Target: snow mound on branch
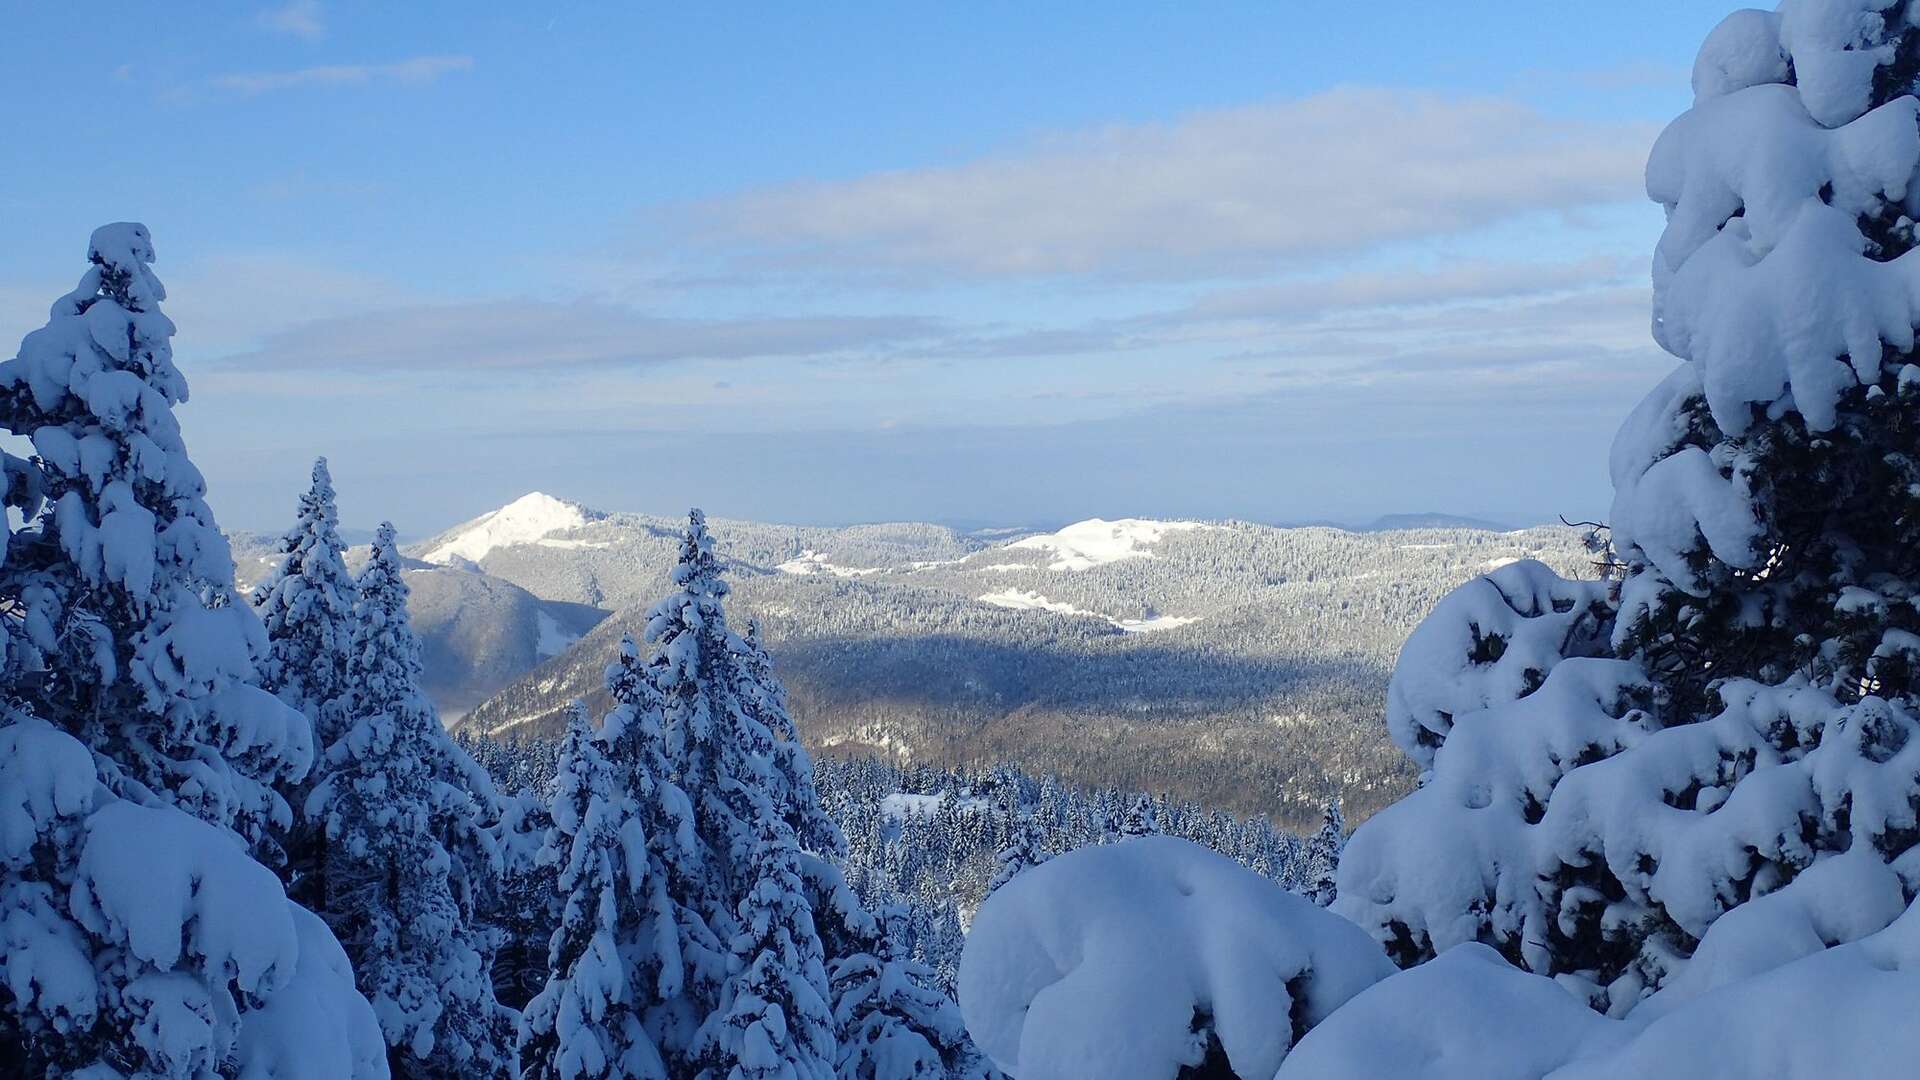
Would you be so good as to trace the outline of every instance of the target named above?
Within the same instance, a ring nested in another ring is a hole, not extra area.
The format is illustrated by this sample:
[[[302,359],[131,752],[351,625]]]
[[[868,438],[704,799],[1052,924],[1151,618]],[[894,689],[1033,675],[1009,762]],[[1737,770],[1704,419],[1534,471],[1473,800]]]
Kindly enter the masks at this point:
[[[1702,393],[1699,366],[1683,363],[1640,402],[1618,432],[1610,450],[1609,468],[1615,491],[1610,520],[1612,541],[1623,560],[1651,564],[1665,580],[1697,596],[1705,589],[1692,558],[1702,538],[1716,558],[1732,567],[1751,568],[1761,561],[1758,543],[1764,531],[1754,509],[1746,477],[1735,470],[1724,475],[1709,451],[1686,443],[1691,436],[1687,405]],[[1624,586],[1617,636],[1629,632],[1658,592],[1655,581],[1638,574]]]
[[[1777,13],[1748,9],[1732,13],[1711,32],[1697,55],[1692,74],[1692,85],[1697,101],[1723,96],[1748,87],[1769,83],[1784,83],[1790,74],[1789,60],[1780,42],[1780,18]]]
[[[1738,909],[1710,931],[1693,970],[1704,971],[1709,950],[1736,964],[1715,974],[1726,981],[1666,990],[1621,1021],[1591,1012],[1555,981],[1517,970],[1484,945],[1467,943],[1365,990],[1310,1033],[1288,1058],[1275,1080],[1613,1080],[1622,1076],[1643,1080],[1809,1080],[1909,1077],[1920,1054],[1920,1029],[1910,1021],[1920,1003],[1920,908],[1910,909],[1882,930],[1829,948],[1819,937],[1822,922],[1872,924],[1886,911],[1887,882],[1873,883],[1872,860],[1842,855],[1821,864],[1783,891]],[[1773,904],[1818,875],[1825,879],[1794,900]],[[1866,885],[1868,898],[1860,903],[1847,894],[1854,885]],[[1764,943],[1768,931],[1783,936],[1777,946]]]
[[[1559,660],[1571,655],[1594,655],[1605,647],[1608,617],[1605,583],[1562,579],[1541,562],[1529,559],[1507,563],[1448,594],[1410,635],[1397,662],[1388,690],[1387,726],[1395,742],[1424,768],[1431,768],[1434,750],[1444,742],[1456,716],[1532,694]]]
[[[1053,533],[1023,538],[1006,545],[1010,549],[1049,551],[1058,556],[1048,569],[1059,571],[1079,571],[1127,559],[1155,557],[1149,548],[1174,532],[1217,528],[1197,522],[1122,519],[1111,521],[1095,518],[1070,525]]]
[[[172,810],[116,801],[90,815],[72,902],[73,915],[89,931],[105,939],[125,939],[132,954],[164,971],[176,967],[185,954],[211,972],[233,979],[243,992],[266,994],[281,988],[293,977],[299,951],[290,911],[275,875],[247,856],[241,847],[207,825]]]
[[[1365,990],[1313,1030],[1288,1057],[1275,1080],[1534,1080],[1591,1048],[1608,1047],[1625,1036],[1620,1025],[1588,1009],[1552,981],[1514,969],[1484,944],[1468,943],[1448,951],[1435,960],[1385,980]]]
[[[1920,765],[1920,721],[1897,704],[1871,697],[1844,706],[1826,692],[1794,682],[1772,687],[1733,679],[1720,689],[1724,710],[1708,720],[1661,729],[1637,705],[1649,689],[1637,664],[1575,657],[1556,666],[1539,692],[1514,702],[1461,716],[1436,756],[1429,782],[1355,831],[1342,856],[1336,910],[1367,928],[1405,963],[1471,941],[1498,943],[1532,970],[1554,974],[1620,1016],[1663,985],[1695,993],[1771,956],[1858,937],[1883,926],[1904,899],[1878,850],[1884,840],[1920,827],[1910,790]],[[1627,954],[1581,970],[1558,969],[1542,942],[1591,933]],[[1808,836],[1837,834],[1861,855],[1837,866],[1822,866]],[[1747,903],[1763,905],[1729,925],[1746,945],[1717,946],[1708,931]],[[1756,921],[1800,918],[1798,929]]]
[[[1612,1051],[1580,1059],[1548,1075],[1548,1080],[1609,1080],[1620,1076],[1654,1080],[1740,1080],[1761,1076],[1785,1080],[1826,1080],[1831,1077],[1891,1079],[1910,1076],[1920,1055],[1920,1026],[1911,1021],[1920,1005],[1920,909],[1910,909],[1889,928],[1859,941],[1836,946],[1710,992],[1642,1025],[1629,1018],[1633,1037]]]
[[[375,1016],[356,989],[350,961],[323,921],[306,909],[289,903],[300,958],[292,980],[262,1006],[242,1015],[239,1032],[239,1050],[243,1065],[238,1080],[331,1080],[387,1074],[386,1045]]]
[[[1909,184],[1920,161],[1920,103],[1909,95],[1867,111],[1876,72],[1894,61],[1893,37],[1902,29],[1891,0],[1789,0],[1776,19],[1757,12],[1736,13],[1710,36],[1695,65],[1696,105],[1663,131],[1652,152],[1646,174],[1648,195],[1667,209],[1668,221],[1654,260],[1654,334],[1669,353],[1697,362],[1713,418],[1725,433],[1738,436],[1753,422],[1752,406],[1798,411],[1815,431],[1832,428],[1842,394],[1878,380],[1883,344],[1911,351],[1920,314],[1920,261],[1906,256],[1878,262],[1878,245],[1862,231],[1861,219],[1912,217]]]
[[[445,565],[461,560],[477,562],[495,549],[535,543],[553,534],[585,526],[592,519],[584,508],[539,492],[533,492],[451,531],[436,539],[422,557],[424,561]]]
[[[1168,1078],[1206,1058],[1212,1036],[1238,1076],[1271,1077],[1299,1036],[1361,990],[1393,972],[1383,953],[1357,928],[1218,854],[1178,838],[1150,836],[1071,852],[1021,873],[988,897],[974,918],[958,973],[962,1013],[974,1040],[1002,1069],[1025,1080]]]

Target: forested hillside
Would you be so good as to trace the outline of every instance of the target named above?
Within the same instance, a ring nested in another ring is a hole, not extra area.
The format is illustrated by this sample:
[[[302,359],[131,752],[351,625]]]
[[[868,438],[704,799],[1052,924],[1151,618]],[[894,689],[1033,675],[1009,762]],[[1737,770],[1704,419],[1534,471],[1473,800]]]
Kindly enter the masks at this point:
[[[1538,558],[1571,576],[1593,571],[1579,532],[1558,526],[1505,533],[1453,528],[1360,533],[1324,527],[1278,528],[1245,523],[1087,522],[1060,531],[991,542],[928,524],[816,529],[714,520],[717,540],[735,578],[736,604],[762,622],[803,729],[815,748],[944,766],[1011,763],[1082,786],[1167,791],[1209,805],[1311,826],[1330,791],[1338,790],[1359,818],[1408,789],[1414,774],[1380,728],[1387,673],[1408,630],[1443,594],[1474,575],[1517,558]],[[600,514],[553,500],[539,519],[491,529],[487,518],[414,546],[413,552],[498,575],[549,601],[616,604],[663,589],[672,549],[670,522],[636,515]],[[462,719],[463,730],[554,735],[573,697],[601,706],[599,680],[622,635],[640,629],[634,609],[618,610],[576,646],[509,685]]]

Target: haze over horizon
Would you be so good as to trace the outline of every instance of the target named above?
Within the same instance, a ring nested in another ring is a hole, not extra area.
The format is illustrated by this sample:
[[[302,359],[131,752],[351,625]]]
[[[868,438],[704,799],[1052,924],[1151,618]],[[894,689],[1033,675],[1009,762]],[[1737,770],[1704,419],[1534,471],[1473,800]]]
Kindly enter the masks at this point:
[[[825,12],[573,8],[559,13],[295,2],[279,7],[116,13],[129,32],[106,42],[53,6],[15,11],[23,51],[0,75],[0,105],[17,157],[0,179],[0,355],[8,355],[82,271],[86,234],[105,220],[142,220],[152,228],[193,399],[180,413],[226,528],[274,530],[287,520],[313,455],[331,458],[347,520],[431,533],[540,489],[602,508],[667,513],[696,502],[718,516],[800,523],[898,520],[1039,523],[1125,515],[1355,522],[1426,509],[1510,521],[1605,516],[1604,447],[1631,404],[1673,363],[1649,338],[1646,256],[1662,218],[1640,189],[1645,155],[1662,121],[1686,107],[1691,47],[1723,12],[1719,5],[1623,3],[1570,18],[1517,19],[1506,4],[1352,10],[994,5],[995,17],[854,3]],[[77,71],[117,110],[111,128],[71,123]]]

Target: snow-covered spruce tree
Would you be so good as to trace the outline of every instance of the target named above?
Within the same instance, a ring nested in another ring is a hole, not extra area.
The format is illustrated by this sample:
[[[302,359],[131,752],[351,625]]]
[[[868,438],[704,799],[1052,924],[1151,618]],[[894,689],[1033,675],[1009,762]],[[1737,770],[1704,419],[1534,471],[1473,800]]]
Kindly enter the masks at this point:
[[[312,727],[315,746],[321,750],[337,741],[345,726],[349,677],[349,661],[357,588],[343,561],[345,546],[339,536],[334,490],[324,457],[314,463],[309,490],[301,496],[296,520],[280,540],[281,563],[253,595],[254,606],[266,627],[271,650],[263,665],[263,685],[306,716]],[[300,813],[306,797],[326,772],[324,755],[294,795],[295,821],[283,842],[288,858],[282,873],[292,896],[311,907],[321,906],[324,896],[324,839],[321,827]]]
[[[1120,832],[1123,837],[1131,837],[1149,835],[1159,832],[1156,810],[1151,796],[1143,793],[1136,795],[1129,805],[1123,817]]]
[[[530,789],[502,797],[502,815],[498,830],[502,874],[500,887],[498,928],[502,939],[491,970],[496,999],[510,1008],[521,1010],[544,986],[549,975],[548,943],[559,922],[558,852],[547,849],[553,826],[549,800]]]
[[[989,886],[989,892],[997,890],[1025,870],[1044,862],[1051,856],[1046,847],[1045,831],[1033,817],[1016,813],[1010,825],[1010,835],[1006,846],[996,853],[997,870]]]
[[[371,560],[358,579],[347,728],[327,751],[327,775],[307,799],[306,814],[323,823],[328,847],[323,915],[346,947],[362,990],[375,1005],[396,1073],[407,1076],[511,1077],[515,1071],[513,1015],[495,1000],[489,972],[493,937],[461,902],[453,875],[455,860],[435,822],[445,805],[439,771],[453,747],[421,690],[419,646],[407,620],[407,591],[390,523],[377,530]]]
[[[527,1080],[667,1079],[670,1067],[648,1031],[647,1012],[663,998],[678,994],[683,968],[666,883],[653,867],[639,803],[591,728],[584,705],[576,702],[570,711],[559,760],[550,848],[561,867],[558,884],[563,900],[559,924],[551,939],[547,985],[529,1005],[522,1025],[521,1052]]]
[[[17,533],[8,525],[0,576],[0,645],[0,1044],[0,1067],[23,1078],[62,1075],[373,1077],[386,1075],[376,1023],[335,941],[314,916],[286,900],[271,872],[248,857],[232,825],[258,839],[268,824],[285,824],[284,805],[270,786],[303,775],[310,754],[306,721],[249,683],[266,638],[249,611],[233,603],[232,567],[170,413],[186,386],[171,364],[160,284],[146,268],[154,254],[144,227],[124,223],[96,230],[89,247],[92,270],[0,371],[0,421],[34,440],[41,457],[32,464],[0,452],[5,504],[30,525]],[[41,492],[57,500],[50,514],[39,516]]]
[[[204,482],[187,454],[172,407],[187,400],[187,384],[171,358],[172,323],[158,308],[166,291],[150,269],[154,250],[144,225],[121,223],[96,229],[88,246],[90,266],[75,290],[55,303],[48,324],[24,338],[18,356],[0,365],[0,426],[33,442],[46,511],[13,537],[6,569],[29,656],[13,692],[31,712],[73,735],[95,753],[104,779],[116,794],[146,805],[169,804],[255,840],[290,822],[287,803],[276,789],[306,775],[313,753],[307,724],[258,688],[256,665],[269,652],[264,629],[234,592],[231,552],[204,500]]]
[[[776,785],[768,793],[782,813],[803,851],[833,859],[845,857],[845,840],[839,828],[821,807],[812,774],[813,768],[789,711],[785,689],[775,674],[771,657],[763,645],[763,630],[757,619],[748,619],[745,633],[738,639],[735,662],[739,681],[739,696],[747,713],[767,728],[774,738],[772,778]]]
[[[814,905],[821,938],[830,957],[828,971],[838,1043],[836,1070],[839,1080],[987,1080],[997,1075],[969,1039],[957,1007],[939,985],[935,972],[910,957],[904,944],[912,937],[904,904],[885,908],[879,920],[868,913],[844,885],[828,893],[835,902]]]
[[[635,702],[612,713],[602,731],[614,761],[631,767],[638,783],[656,784],[660,798],[635,797],[661,807],[666,817],[649,825],[679,917],[687,978],[670,1014],[699,1023],[691,1043],[662,1024],[655,1039],[670,1063],[685,1061],[709,1077],[831,1076],[839,1038],[906,1044],[917,1038],[955,1076],[972,1076],[969,1057],[939,1030],[939,1019],[918,1035],[872,1015],[893,994],[926,996],[935,982],[919,967],[872,967],[878,924],[860,907],[837,865],[846,841],[820,805],[813,774],[758,630],[735,636],[727,626],[723,602],[728,593],[702,514],[692,511],[672,579],[679,588],[651,611],[646,634],[656,650],[643,666],[631,641],[608,677],[615,702]],[[853,1033],[838,1029],[826,972],[831,967],[849,972],[843,990],[874,1005],[846,1012]],[[864,963],[891,980],[884,988],[865,987],[853,971]],[[871,1056],[855,1052],[847,1067],[857,1072]],[[815,918],[826,918],[831,930],[823,934]]]
[[[696,1054],[702,1080],[832,1080],[837,1050],[833,1013],[829,1003],[824,951],[815,927],[811,899],[801,877],[801,854],[784,822],[770,816],[754,823],[753,882],[739,906],[731,947],[730,973],[715,1011],[701,1028]]]
[[[312,467],[310,489],[300,497],[295,523],[282,537],[279,546],[281,561],[267,580],[253,593],[253,603],[269,634],[270,654],[263,666],[263,683],[283,700],[309,715],[318,745],[331,745],[344,727],[343,711],[349,683],[349,655],[357,587],[343,560],[346,546],[339,535],[335,493],[325,457]]]
[[[1630,415],[1611,449],[1613,585],[1561,581],[1536,563],[1507,566],[1449,596],[1407,642],[1389,694],[1389,727],[1429,782],[1358,829],[1343,855],[1336,908],[1372,930],[1404,964],[1475,938],[1619,1014],[1682,973],[1711,925],[1751,900],[1844,872],[1855,894],[1914,896],[1920,823],[1920,608],[1920,362],[1920,256],[1913,254],[1920,160],[1920,12],[1910,0],[1794,0],[1774,12],[1738,11],[1711,33],[1694,67],[1695,103],[1656,142],[1647,171],[1648,191],[1668,212],[1654,264],[1654,337],[1683,362]],[[1878,929],[1869,923],[1772,937],[1816,948]]]
[[[1303,895],[1322,908],[1331,905],[1336,897],[1337,874],[1346,833],[1339,797],[1337,793],[1324,809],[1322,825],[1316,833],[1306,841],[1304,867],[1305,877]]]

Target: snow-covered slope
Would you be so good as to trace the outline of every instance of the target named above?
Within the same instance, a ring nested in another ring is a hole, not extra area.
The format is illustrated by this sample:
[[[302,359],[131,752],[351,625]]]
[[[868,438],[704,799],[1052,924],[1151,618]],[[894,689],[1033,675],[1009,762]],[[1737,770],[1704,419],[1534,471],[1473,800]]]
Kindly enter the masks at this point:
[[[556,534],[584,526],[602,516],[581,506],[535,491],[498,509],[454,528],[415,547],[424,561],[445,565],[460,560],[477,563],[495,549],[539,542]]]

